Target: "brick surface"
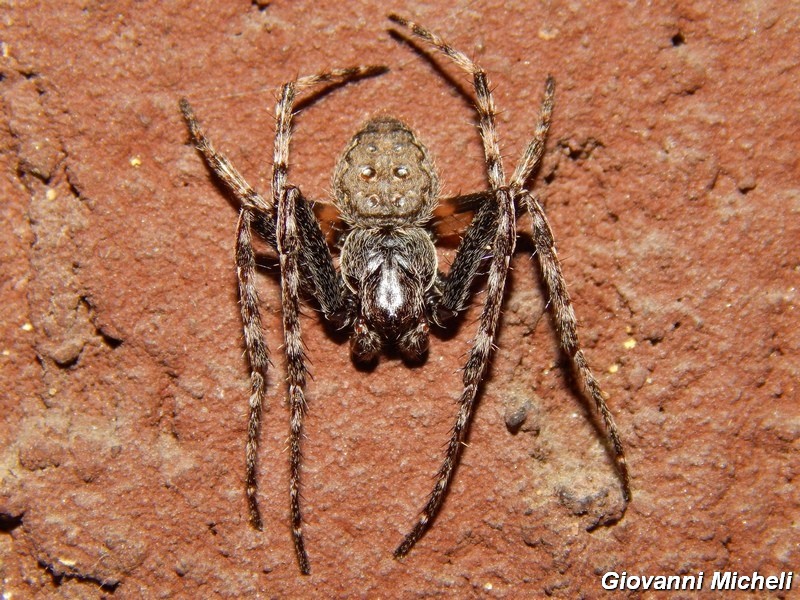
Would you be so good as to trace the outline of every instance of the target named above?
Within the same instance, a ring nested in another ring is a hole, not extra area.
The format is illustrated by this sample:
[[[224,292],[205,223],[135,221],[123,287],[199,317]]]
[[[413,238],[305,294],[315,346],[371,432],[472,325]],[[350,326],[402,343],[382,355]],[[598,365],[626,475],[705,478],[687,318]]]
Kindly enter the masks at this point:
[[[298,575],[288,525],[288,440],[276,262],[263,247],[259,285],[273,363],[260,452],[260,496],[266,529],[259,533],[248,527],[243,486],[248,371],[240,332],[233,257],[236,206],[216,184],[190,143],[176,103],[188,96],[210,136],[258,189],[268,193],[275,89],[297,75],[361,63],[387,64],[391,72],[338,90],[306,105],[296,122],[291,177],[310,197],[326,200],[336,159],[352,134],[370,115],[391,114],[408,122],[433,152],[448,196],[484,188],[483,166],[466,77],[438,58],[433,61],[395,35],[378,2],[196,2],[179,7],[124,1],[112,3],[12,3],[3,10],[0,128],[2,395],[0,399],[0,586],[7,597],[75,598],[240,597],[602,596],[602,573],[679,574],[725,569],[772,574],[798,567],[798,275],[800,234],[797,141],[800,137],[800,13],[785,2],[720,7],[714,2],[599,3],[457,2],[447,7],[408,2],[391,8],[433,29],[485,66],[495,91],[502,148],[509,170],[531,134],[547,73],[557,79],[556,107],[546,161],[536,185],[550,217],[581,326],[583,344],[605,390],[627,447],[635,501],[616,525],[592,527],[620,508],[619,485],[601,435],[557,350],[526,232],[519,240],[496,353],[450,493],[432,529],[401,563],[390,556],[427,496],[455,415],[462,361],[475,328],[476,306],[454,330],[433,338],[429,360],[414,369],[389,356],[367,373],[350,364],[345,338],[324,328],[310,306],[302,325],[315,379],[309,384],[303,488],[311,577]],[[438,225],[444,265],[467,219],[444,215]],[[509,433],[503,418],[522,409],[530,412],[517,433]],[[319,207],[328,231],[335,225],[335,210]]]

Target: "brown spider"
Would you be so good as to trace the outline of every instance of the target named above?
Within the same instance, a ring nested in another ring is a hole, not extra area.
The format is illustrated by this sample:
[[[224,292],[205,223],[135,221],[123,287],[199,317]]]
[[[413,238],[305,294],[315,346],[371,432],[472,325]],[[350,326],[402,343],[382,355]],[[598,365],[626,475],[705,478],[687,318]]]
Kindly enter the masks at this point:
[[[251,368],[250,414],[246,452],[246,485],[251,525],[262,528],[257,501],[256,460],[259,429],[269,358],[262,331],[255,280],[255,259],[251,234],[253,229],[279,253],[283,323],[291,418],[290,489],[292,532],[301,573],[311,571],[304,543],[299,495],[302,421],[306,406],[304,395],[306,368],[298,316],[301,295],[314,297],[326,319],[351,330],[350,347],[354,361],[371,361],[389,344],[411,359],[422,358],[427,350],[430,325],[445,326],[466,309],[479,268],[488,263],[486,300],[463,373],[464,386],[454,427],[434,488],[417,522],[394,552],[396,558],[405,556],[427,529],[439,509],[460,454],[477,393],[489,363],[510,260],[515,248],[517,216],[527,212],[532,220],[532,236],[564,352],[572,358],[579,375],[604,422],[621,478],[625,504],[630,500],[629,476],[619,435],[600,388],[578,344],[575,317],[555,249],[553,236],[540,202],[525,185],[540,163],[553,108],[554,79],[547,79],[537,128],[510,180],[506,183],[495,127],[495,110],[486,75],[478,65],[430,31],[396,15],[388,18],[443,53],[472,76],[490,189],[454,199],[476,210],[447,275],[439,271],[429,223],[439,195],[438,179],[428,152],[408,127],[396,119],[382,117],[369,120],[353,138],[336,166],[334,177],[335,203],[346,226],[338,271],[310,203],[287,178],[291,121],[297,92],[325,83],[340,83],[384,72],[386,67],[362,66],[299,78],[284,85],[278,100],[271,202],[256,193],[227,159],[212,148],[185,98],[179,103],[194,142],[212,170],[240,202],[236,258],[245,342]]]

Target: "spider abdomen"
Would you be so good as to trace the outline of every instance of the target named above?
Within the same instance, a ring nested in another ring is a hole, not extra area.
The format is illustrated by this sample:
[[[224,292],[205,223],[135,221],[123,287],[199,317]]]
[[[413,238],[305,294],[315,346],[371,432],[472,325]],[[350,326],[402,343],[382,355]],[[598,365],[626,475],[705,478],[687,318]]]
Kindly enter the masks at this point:
[[[435,248],[428,232],[422,228],[410,227],[385,229],[357,228],[348,233],[341,251],[341,272],[346,285],[358,299],[358,315],[354,336],[362,338],[354,341],[353,350],[358,358],[372,358],[386,342],[396,345],[403,352],[418,356],[427,346],[428,318],[425,296],[436,281],[437,263]]]

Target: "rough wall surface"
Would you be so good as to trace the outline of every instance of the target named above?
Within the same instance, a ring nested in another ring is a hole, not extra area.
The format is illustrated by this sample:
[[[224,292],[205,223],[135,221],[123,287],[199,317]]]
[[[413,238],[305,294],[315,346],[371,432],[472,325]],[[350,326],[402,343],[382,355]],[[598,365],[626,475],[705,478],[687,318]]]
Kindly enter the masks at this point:
[[[618,420],[633,476],[634,501],[618,524],[591,528],[598,518],[619,507],[619,484],[604,442],[558,351],[524,219],[493,362],[449,496],[431,530],[402,562],[390,557],[429,492],[456,409],[462,363],[479,313],[474,307],[456,330],[434,338],[428,362],[413,369],[388,356],[370,373],[353,368],[343,338],[331,336],[310,307],[302,324],[314,375],[308,389],[303,492],[312,575],[299,576],[289,536],[285,393],[275,255],[264,249],[259,283],[273,366],[262,435],[259,473],[264,532],[248,527],[242,480],[248,387],[232,260],[236,210],[190,144],[176,101],[188,96],[209,133],[256,188],[268,193],[275,89],[297,75],[361,63],[387,64],[390,73],[344,87],[307,106],[296,121],[291,177],[312,198],[327,199],[335,159],[357,127],[372,114],[392,114],[410,123],[433,152],[448,195],[484,188],[485,178],[466,77],[438,57],[433,61],[392,35],[382,2],[219,1],[189,3],[5,2],[2,11],[0,178],[2,215],[0,465],[0,584],[5,598],[428,597],[600,597],[602,573],[683,574],[728,570],[774,574],[800,567],[798,363],[800,64],[800,11],[792,3],[484,1],[435,6],[404,0],[391,8],[434,29],[488,70],[499,109],[498,129],[509,168],[532,133],[545,76],[557,77],[557,104],[544,167],[536,184],[552,223],[581,327],[582,342]],[[467,218],[443,216],[440,226],[444,262],[452,254]],[[522,404],[531,410],[519,432],[509,433],[504,417]],[[336,212],[326,207],[321,214],[330,230]]]

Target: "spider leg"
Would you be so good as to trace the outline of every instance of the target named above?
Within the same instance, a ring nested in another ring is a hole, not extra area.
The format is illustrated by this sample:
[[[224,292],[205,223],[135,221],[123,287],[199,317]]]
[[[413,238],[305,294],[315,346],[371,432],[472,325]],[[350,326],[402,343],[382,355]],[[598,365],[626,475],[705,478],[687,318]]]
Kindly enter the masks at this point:
[[[487,282],[486,298],[476,335],[463,371],[464,388],[459,401],[459,410],[436,482],[417,522],[394,552],[396,558],[405,556],[427,529],[440,507],[460,455],[461,448],[470,422],[476,396],[490,359],[502,302],[506,279],[516,240],[516,210],[512,191],[506,186],[495,125],[495,107],[485,72],[465,55],[431,32],[414,23],[395,15],[388,15],[392,21],[407,28],[416,36],[432,45],[472,76],[481,136],[491,191],[487,193],[486,202],[482,204],[460,246],[450,274],[445,282],[442,303],[445,309],[456,311],[463,308],[479,264],[488,253],[490,261]]]
[[[532,232],[536,253],[547,288],[562,349],[572,359],[583,383],[594,403],[597,411],[602,417],[607,434],[614,451],[618,471],[622,479],[624,500],[626,504],[631,500],[630,478],[623,448],[613,416],[608,408],[600,386],[589,367],[578,341],[577,322],[555,248],[554,237],[542,206],[533,194],[524,188],[525,182],[539,165],[544,151],[545,141],[550,124],[554,102],[555,83],[552,77],[547,77],[539,120],[534,134],[512,176],[511,189],[515,192],[518,208],[527,211],[532,221]]]
[[[491,256],[492,240],[497,228],[498,204],[494,201],[492,190],[478,192],[456,196],[443,201],[454,206],[454,213],[472,211],[476,212],[458,248],[450,269],[447,274],[440,273],[439,294],[434,314],[439,325],[466,309],[472,292],[472,285],[482,263]],[[518,219],[524,209],[517,204],[515,212]]]
[[[513,174],[510,185],[512,189],[518,190],[524,188],[526,182],[540,163],[545,147],[545,142],[550,125],[554,103],[555,81],[552,76],[548,76],[545,85],[545,91],[543,100],[540,110],[540,117],[533,137],[527,146],[520,161],[517,165]]]
[[[288,387],[291,429],[290,440],[290,501],[292,532],[300,570],[305,575],[311,571],[303,539],[299,489],[301,456],[300,443],[302,432],[303,417],[307,408],[304,393],[307,371],[301,336],[299,317],[300,274],[299,265],[300,241],[296,216],[296,203],[298,195],[296,188],[288,186],[283,199],[278,205],[277,240],[280,257],[281,281],[281,299],[284,334],[284,349],[288,366]]]
[[[257,479],[256,474],[258,441],[269,359],[267,346],[263,334],[255,278],[256,264],[251,232],[253,228],[274,248],[278,249],[275,207],[254,191],[228,159],[216,150],[201,128],[188,101],[181,99],[180,106],[195,144],[214,173],[239,201],[241,206],[236,235],[236,259],[241,313],[245,340],[251,371],[251,389],[246,447],[246,492],[250,524],[256,529],[262,530],[262,522],[257,500]],[[324,313],[331,318],[343,311],[342,286],[323,235],[309,203],[298,194],[296,211],[301,237],[307,241],[308,250],[302,253],[300,259],[303,275],[302,282],[316,282],[305,286],[317,298]]]
[[[250,524],[256,529],[262,530],[262,522],[257,501],[257,485],[256,472],[258,439],[267,372],[270,361],[261,323],[258,294],[255,285],[255,255],[253,250],[251,228],[255,221],[265,220],[271,223],[274,218],[274,208],[254,191],[225,156],[217,152],[202,130],[188,101],[181,99],[180,106],[196,147],[203,155],[208,165],[240,202],[241,206],[237,228],[235,255],[236,259],[241,313],[246,347],[251,370],[251,392],[249,404],[248,432],[246,446],[246,491]]]
[[[251,233],[252,211],[243,208],[240,212],[237,228],[236,249],[237,278],[239,286],[240,306],[244,332],[245,343],[251,368],[251,394],[249,400],[248,432],[246,446],[246,492],[250,523],[257,530],[262,530],[262,522],[256,496],[257,492],[256,466],[261,414],[265,391],[265,385],[269,363],[268,349],[264,339],[259,308],[259,301],[255,283],[255,255],[253,250]]]
[[[435,485],[418,521],[394,552],[395,558],[405,556],[417,541],[426,531],[439,509],[459,458],[462,445],[470,422],[475,400],[479,386],[485,374],[493,348],[493,342],[499,318],[506,278],[516,239],[516,222],[513,201],[508,189],[497,190],[495,197],[499,206],[497,225],[492,243],[492,253],[487,282],[486,299],[481,315],[477,332],[463,371],[464,388],[460,398],[458,413],[445,454],[444,460],[437,474]]]
[[[492,196],[492,191],[468,196],[471,202],[478,198],[482,201],[459,246],[449,271],[446,275],[442,275],[441,296],[435,315],[437,322],[440,324],[466,309],[471,295],[473,282],[480,266],[492,253],[492,243],[497,229],[498,205]]]
[[[450,205],[452,214],[457,214],[472,211],[477,211],[486,203],[491,200],[492,192],[487,190],[479,192],[464,194],[446,198],[440,200],[440,206],[445,205]]]
[[[247,182],[227,158],[216,150],[210,141],[205,135],[198,121],[190,104],[183,97],[180,101],[180,108],[187,123],[191,136],[196,148],[202,153],[208,165],[225,186],[230,190],[241,204],[241,208],[264,214],[274,220],[274,207],[263,199]]]
[[[293,536],[300,569],[306,575],[309,571],[309,562],[304,546],[299,498],[300,443],[305,402],[303,392],[306,374],[298,316],[300,290],[310,293],[317,299],[326,317],[342,326],[351,320],[351,307],[341,279],[336,270],[324,236],[310,204],[297,189],[287,184],[288,156],[292,112],[296,93],[306,88],[325,83],[341,83],[385,72],[386,67],[360,66],[301,78],[284,85],[276,110],[278,119],[274,148],[273,199],[271,203],[255,192],[228,159],[217,151],[203,132],[188,101],[181,98],[180,106],[195,145],[215,174],[240,202],[240,215],[237,230],[236,252],[237,272],[245,341],[251,369],[251,391],[246,450],[246,485],[250,523],[257,529],[263,528],[258,506],[256,468],[258,440],[269,358],[262,328],[255,285],[255,259],[251,232],[253,227],[280,254],[285,349],[289,368],[289,400],[291,417],[290,504]]]
[[[562,349],[573,360],[582,381],[595,405],[597,411],[602,417],[607,434],[613,448],[618,470],[622,480],[624,499],[627,505],[631,498],[630,478],[624,451],[614,419],[607,405],[600,386],[588,365],[578,340],[577,329],[577,322],[557,255],[553,235],[544,211],[537,199],[524,189],[518,200],[531,216],[533,237],[536,253],[552,305],[554,318]]]
[[[280,255],[284,336],[284,347],[289,369],[289,399],[291,419],[290,452],[290,501],[292,532],[297,557],[301,573],[307,574],[311,571],[304,543],[300,502],[300,477],[302,425],[305,406],[304,390],[307,371],[303,352],[299,319],[299,301],[301,281],[301,249],[297,211],[300,194],[296,187],[287,185],[292,116],[297,93],[305,89],[325,83],[349,80],[385,72],[385,67],[373,66],[360,66],[352,68],[334,70],[326,73],[302,77],[283,85],[276,108],[277,119],[274,146],[272,189],[274,204],[277,208],[276,234],[278,251]],[[320,233],[312,235],[312,239],[316,238],[319,252],[325,245],[325,252],[329,252]],[[332,296],[341,298],[342,294],[331,292]],[[311,220],[307,217],[302,221],[308,224]],[[318,283],[309,281],[310,286]],[[327,308],[334,311],[334,307]]]

